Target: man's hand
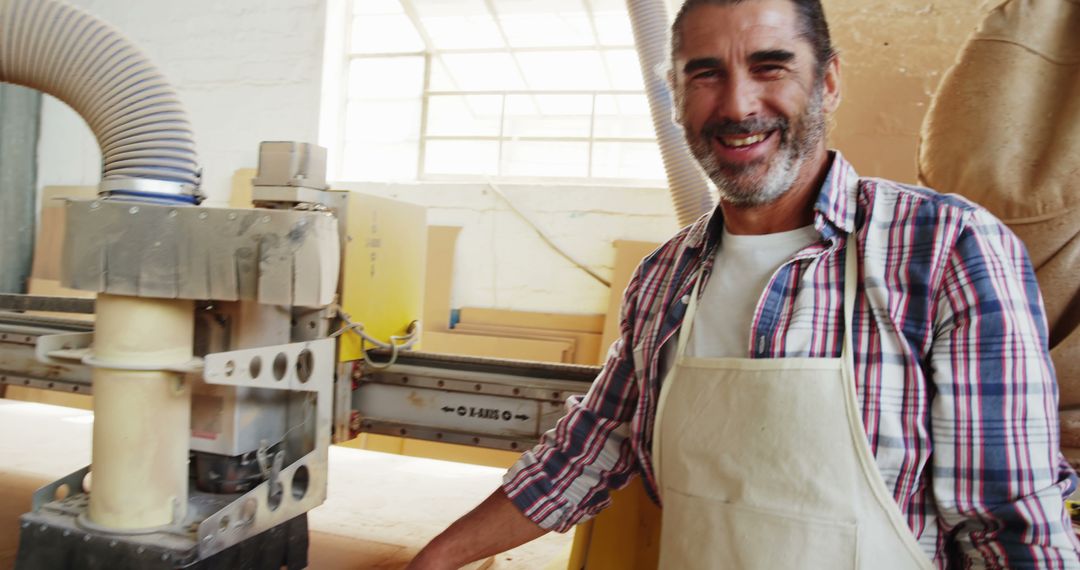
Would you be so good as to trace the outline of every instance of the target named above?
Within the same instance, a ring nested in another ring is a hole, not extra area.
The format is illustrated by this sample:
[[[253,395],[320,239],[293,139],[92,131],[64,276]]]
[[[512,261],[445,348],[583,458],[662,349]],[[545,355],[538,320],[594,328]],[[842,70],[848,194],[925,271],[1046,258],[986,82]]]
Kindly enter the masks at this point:
[[[500,488],[477,507],[454,523],[422,549],[406,570],[455,570],[466,564],[500,553],[540,537],[548,532],[526,518],[506,496]]]

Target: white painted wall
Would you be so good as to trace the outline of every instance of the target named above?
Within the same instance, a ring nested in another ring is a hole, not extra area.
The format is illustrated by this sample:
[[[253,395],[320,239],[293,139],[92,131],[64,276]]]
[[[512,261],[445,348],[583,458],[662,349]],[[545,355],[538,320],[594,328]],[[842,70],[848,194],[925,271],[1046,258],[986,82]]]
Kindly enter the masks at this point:
[[[68,0],[114,25],[148,54],[178,90],[192,123],[204,177],[203,190],[211,203],[226,203],[234,170],[256,164],[258,144],[262,140],[317,140],[325,6],[322,0],[187,0],[180,2],[161,0]],[[100,179],[100,152],[86,125],[70,108],[50,97],[43,104],[42,131],[39,147],[39,184],[96,184]]]
[[[462,226],[455,252],[451,307],[477,307],[569,313],[606,313],[610,290],[550,248],[498,195],[483,183],[417,183],[413,184],[345,183],[334,186],[428,206],[428,223],[432,225]],[[592,186],[559,186],[503,183],[498,186],[519,209],[527,213],[555,243],[605,279],[611,278],[615,240],[663,241],[677,229],[667,188]]]

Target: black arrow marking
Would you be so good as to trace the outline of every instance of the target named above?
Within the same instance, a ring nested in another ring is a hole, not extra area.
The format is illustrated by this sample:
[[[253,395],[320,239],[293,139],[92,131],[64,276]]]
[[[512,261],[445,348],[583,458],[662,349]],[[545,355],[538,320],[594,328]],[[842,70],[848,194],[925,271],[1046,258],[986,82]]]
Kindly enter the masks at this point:
[[[521,414],[519,414],[515,416],[514,415],[515,419],[522,420],[526,420],[530,419],[529,416]]]
[[[455,410],[455,408],[447,406],[445,406],[440,409],[445,413],[453,413]]]

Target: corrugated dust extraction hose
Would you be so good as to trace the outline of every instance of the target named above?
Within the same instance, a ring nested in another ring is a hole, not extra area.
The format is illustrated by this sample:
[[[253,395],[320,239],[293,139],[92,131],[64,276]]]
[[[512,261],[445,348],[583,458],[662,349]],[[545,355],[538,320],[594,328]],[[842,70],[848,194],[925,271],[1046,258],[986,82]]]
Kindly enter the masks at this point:
[[[75,7],[59,0],[0,0],[0,81],[23,85],[52,95],[66,103],[85,119],[99,142],[103,157],[102,191],[155,196],[176,201],[197,203],[202,200],[199,191],[200,173],[190,124],[175,90],[141,50],[110,25]]]

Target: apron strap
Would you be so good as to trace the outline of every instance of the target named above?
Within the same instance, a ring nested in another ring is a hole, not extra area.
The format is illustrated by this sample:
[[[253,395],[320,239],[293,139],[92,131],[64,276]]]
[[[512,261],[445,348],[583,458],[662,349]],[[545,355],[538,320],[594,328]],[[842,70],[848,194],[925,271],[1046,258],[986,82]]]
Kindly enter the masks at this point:
[[[845,363],[845,370],[853,372],[853,325],[858,279],[858,250],[857,241],[854,233],[849,233],[846,238],[847,242],[844,249],[845,263],[844,290],[843,306],[844,316],[843,344],[841,357]]]

